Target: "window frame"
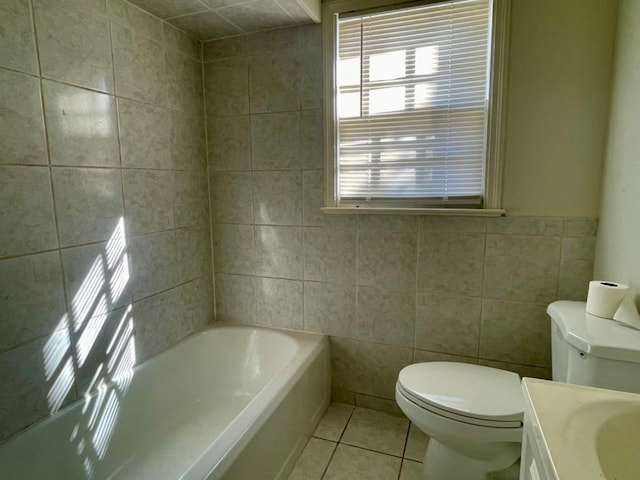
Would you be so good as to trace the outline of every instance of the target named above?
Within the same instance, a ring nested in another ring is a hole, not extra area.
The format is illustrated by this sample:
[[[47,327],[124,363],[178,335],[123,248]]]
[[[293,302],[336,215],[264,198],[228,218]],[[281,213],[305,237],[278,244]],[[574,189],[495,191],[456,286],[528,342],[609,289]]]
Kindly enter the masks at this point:
[[[492,10],[489,82],[489,107],[487,125],[485,168],[485,182],[482,208],[454,208],[450,207],[408,208],[390,202],[386,204],[379,201],[372,205],[339,205],[337,195],[337,178],[336,173],[337,149],[336,74],[338,15],[349,12],[390,10],[410,6],[439,3],[444,0],[422,0],[407,2],[407,0],[331,0],[323,4],[322,32],[323,36],[324,88],[324,136],[325,174],[324,206],[321,210],[326,213],[378,213],[453,215],[478,216],[500,216],[506,212],[501,206],[506,99],[508,45],[511,0],[491,0]]]

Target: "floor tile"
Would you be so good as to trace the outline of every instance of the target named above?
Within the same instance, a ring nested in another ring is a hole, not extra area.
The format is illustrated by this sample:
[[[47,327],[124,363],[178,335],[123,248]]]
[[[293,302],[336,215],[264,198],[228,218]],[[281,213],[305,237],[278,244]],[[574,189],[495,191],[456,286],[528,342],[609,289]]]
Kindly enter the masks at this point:
[[[409,421],[405,418],[378,411],[361,408],[356,408],[354,413],[351,418],[341,441],[343,443],[397,456],[402,456],[407,436]]]
[[[323,480],[396,480],[400,469],[401,459],[388,455],[339,444],[329,466]]]
[[[401,474],[400,475],[399,480],[420,480],[423,478],[422,471],[423,463],[415,462],[410,460],[404,459],[402,462]]]
[[[339,441],[352,413],[354,409],[354,406],[337,403],[333,403],[329,407],[312,436],[328,440],[335,441]]]
[[[417,461],[422,462],[425,454],[428,440],[428,436],[421,431],[413,424],[411,424],[404,454],[403,456],[406,458]]]
[[[287,480],[321,480],[323,474],[327,466],[336,447],[336,443],[316,438],[311,438],[302,453]]]

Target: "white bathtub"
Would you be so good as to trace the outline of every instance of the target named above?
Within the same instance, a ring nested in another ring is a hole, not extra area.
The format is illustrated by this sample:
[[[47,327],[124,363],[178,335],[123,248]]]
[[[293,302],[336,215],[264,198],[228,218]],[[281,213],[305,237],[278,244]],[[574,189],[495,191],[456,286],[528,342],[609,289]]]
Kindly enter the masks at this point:
[[[285,478],[315,425],[329,403],[330,391],[329,345],[326,336],[223,324],[219,323],[191,337],[130,371],[122,373],[113,384],[104,385],[99,391],[18,435],[0,446],[0,478],[25,480],[120,479],[208,479],[242,480]]]

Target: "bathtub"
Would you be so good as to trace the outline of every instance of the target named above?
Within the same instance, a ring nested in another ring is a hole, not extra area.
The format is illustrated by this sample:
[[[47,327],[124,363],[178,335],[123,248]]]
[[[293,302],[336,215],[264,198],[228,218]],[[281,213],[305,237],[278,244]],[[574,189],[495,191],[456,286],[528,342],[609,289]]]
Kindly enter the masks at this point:
[[[330,394],[330,364],[328,339],[320,335],[216,323],[135,368],[123,371],[110,382],[100,385],[97,391],[0,445],[0,478],[21,480],[124,479],[245,480],[286,478],[316,424],[328,405]]]

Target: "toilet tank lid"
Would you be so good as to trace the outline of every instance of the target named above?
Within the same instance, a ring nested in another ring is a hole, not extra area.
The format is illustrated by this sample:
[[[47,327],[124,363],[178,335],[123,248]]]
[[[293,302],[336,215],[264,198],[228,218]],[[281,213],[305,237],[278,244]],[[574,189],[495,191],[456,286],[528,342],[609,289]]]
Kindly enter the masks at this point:
[[[625,326],[613,320],[606,319],[586,313],[586,302],[566,301],[555,301],[548,306],[547,311],[552,320],[557,326],[564,340],[576,348],[592,355],[608,359],[640,363],[640,331]]]

